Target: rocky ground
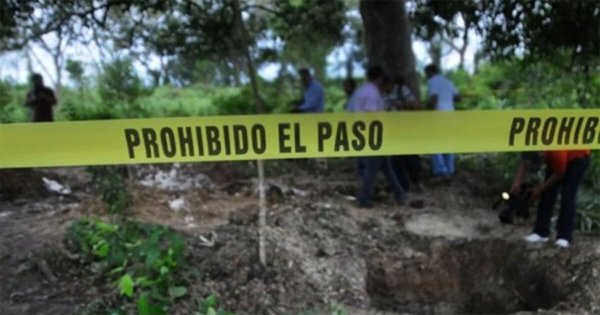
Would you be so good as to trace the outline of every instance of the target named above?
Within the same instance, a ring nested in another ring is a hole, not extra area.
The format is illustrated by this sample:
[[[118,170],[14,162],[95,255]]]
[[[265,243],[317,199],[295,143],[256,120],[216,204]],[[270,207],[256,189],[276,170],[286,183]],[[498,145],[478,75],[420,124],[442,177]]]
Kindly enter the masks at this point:
[[[142,221],[169,225],[186,235],[188,261],[200,275],[189,287],[189,298],[179,302],[173,310],[173,314],[192,314],[196,308],[195,299],[215,293],[226,309],[242,314],[325,314],[338,307],[352,314],[502,314],[535,312],[553,314],[600,314],[600,236],[578,235],[575,246],[568,250],[559,250],[550,245],[528,246],[520,240],[529,230],[530,222],[499,225],[496,213],[489,209],[494,197],[477,194],[480,183],[470,174],[461,174],[451,183],[429,183],[424,193],[412,193],[406,206],[394,206],[382,185],[375,209],[357,209],[352,199],[355,189],[352,161],[331,162],[328,170],[314,171],[309,161],[271,162],[268,183],[267,267],[258,264],[256,183],[252,178],[253,164],[197,164],[130,167],[129,188],[134,198],[133,217]],[[81,269],[61,244],[65,228],[74,218],[102,213],[103,205],[90,183],[90,177],[84,168],[3,171],[0,175],[0,305],[3,314],[72,314],[106,294],[93,274]]]

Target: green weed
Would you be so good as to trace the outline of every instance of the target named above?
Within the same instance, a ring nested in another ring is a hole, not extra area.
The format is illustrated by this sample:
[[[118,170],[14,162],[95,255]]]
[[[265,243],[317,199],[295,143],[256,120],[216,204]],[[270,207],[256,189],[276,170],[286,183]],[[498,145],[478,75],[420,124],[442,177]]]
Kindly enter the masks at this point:
[[[107,212],[110,214],[125,214],[131,205],[131,195],[128,193],[126,181],[128,174],[127,168],[123,166],[93,166],[86,169],[92,176],[92,182],[96,190],[100,193],[101,197],[107,208]]]
[[[198,300],[198,311],[194,315],[236,315],[233,313],[225,311],[218,306],[218,302],[217,298],[214,294],[209,296],[202,300]]]
[[[97,219],[85,218],[73,222],[67,230],[65,238],[69,248],[81,256],[82,263],[91,265],[95,271],[107,279],[115,289],[115,294],[122,297],[120,305],[111,305],[120,312],[131,310],[131,303],[135,301],[135,307],[139,315],[152,315],[167,314],[170,305],[187,294],[187,289],[184,283],[181,273],[184,267],[184,254],[185,244],[182,236],[170,229],[156,225],[143,224],[130,221],[125,221],[121,223],[107,223]]]

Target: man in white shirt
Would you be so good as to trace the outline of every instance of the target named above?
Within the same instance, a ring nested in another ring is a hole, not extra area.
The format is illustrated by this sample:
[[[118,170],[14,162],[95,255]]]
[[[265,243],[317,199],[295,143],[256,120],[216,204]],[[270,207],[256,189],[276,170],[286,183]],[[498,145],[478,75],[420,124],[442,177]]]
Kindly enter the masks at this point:
[[[362,208],[368,208],[372,207],[371,201],[374,191],[377,175],[381,169],[390,184],[395,199],[398,204],[404,203],[405,193],[398,179],[394,173],[390,157],[360,157],[358,160],[358,171],[360,179],[360,186],[357,198],[358,206]],[[384,111],[384,103],[382,99],[380,91],[384,82],[384,75],[383,70],[379,67],[369,67],[367,71],[367,82],[354,92],[348,104],[347,110],[351,112],[373,112]]]
[[[425,73],[428,80],[428,98],[427,102],[428,108],[439,111],[454,111],[454,102],[460,101],[460,95],[452,82],[440,74],[437,65],[431,64],[425,67]],[[440,176],[449,178],[455,173],[454,160],[455,158],[453,154],[434,154],[432,157],[432,168],[434,176]]]

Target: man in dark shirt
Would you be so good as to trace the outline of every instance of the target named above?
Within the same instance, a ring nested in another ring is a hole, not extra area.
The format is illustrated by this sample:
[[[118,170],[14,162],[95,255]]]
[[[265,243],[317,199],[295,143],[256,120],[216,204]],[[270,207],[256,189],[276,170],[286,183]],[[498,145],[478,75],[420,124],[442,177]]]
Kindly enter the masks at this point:
[[[52,107],[56,105],[57,101],[53,91],[44,85],[42,76],[39,74],[33,74],[31,78],[32,86],[31,90],[28,92],[25,105],[33,110],[33,122],[48,122],[53,121],[53,111]]]

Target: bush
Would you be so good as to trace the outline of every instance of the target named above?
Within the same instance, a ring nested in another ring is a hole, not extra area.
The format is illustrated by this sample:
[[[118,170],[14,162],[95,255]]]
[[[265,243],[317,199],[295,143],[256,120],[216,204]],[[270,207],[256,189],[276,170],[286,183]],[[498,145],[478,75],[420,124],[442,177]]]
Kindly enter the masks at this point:
[[[181,273],[184,267],[184,257],[185,243],[183,237],[174,231],[161,226],[145,224],[128,221],[117,224],[104,222],[97,219],[84,218],[73,222],[68,228],[65,235],[65,241],[70,249],[80,255],[82,263],[93,265],[95,271],[103,275],[108,281],[113,282],[115,289],[115,294],[124,298],[119,300],[122,304],[112,304],[108,302],[97,301],[86,310],[88,314],[97,308],[98,313],[107,313],[116,314],[131,313],[133,306],[130,301],[135,300],[138,315],[152,315],[167,314],[169,306],[177,299],[187,294],[186,286],[182,286],[183,280]]]
[[[228,312],[218,307],[218,301],[216,295],[211,295],[203,299],[198,301],[198,311],[194,315],[235,315],[234,313]]]
[[[23,85],[17,85],[5,80],[0,80],[0,123],[4,123],[25,122],[30,121],[31,112],[24,104],[27,91],[27,86]]]
[[[92,182],[97,191],[100,193],[101,197],[107,208],[107,212],[110,214],[124,214],[129,208],[131,202],[131,198],[128,192],[126,182],[128,175],[127,167],[122,166],[96,166],[92,167],[88,167],[88,171],[92,176]]]
[[[221,115],[231,115],[256,114],[256,106],[251,88],[252,87],[247,86],[243,88],[229,88],[221,89],[212,96],[211,100],[213,107],[217,108],[217,113]]]
[[[214,93],[218,93],[221,89],[213,89],[202,86],[194,86],[186,88],[179,88],[168,86],[164,86],[154,90],[152,94],[142,97],[139,102],[144,110],[152,117],[175,117],[190,116],[213,115],[217,113],[217,109],[213,105],[212,98]]]
[[[144,87],[141,79],[134,70],[132,61],[129,59],[118,59],[110,63],[105,65],[102,72],[98,78],[98,93],[103,103],[107,105],[124,104],[132,105],[141,97],[150,93]]]
[[[591,164],[586,175],[580,196],[578,202],[578,209],[577,230],[584,232],[600,232],[600,198],[597,196],[600,196],[600,155],[597,151],[592,154]]]

